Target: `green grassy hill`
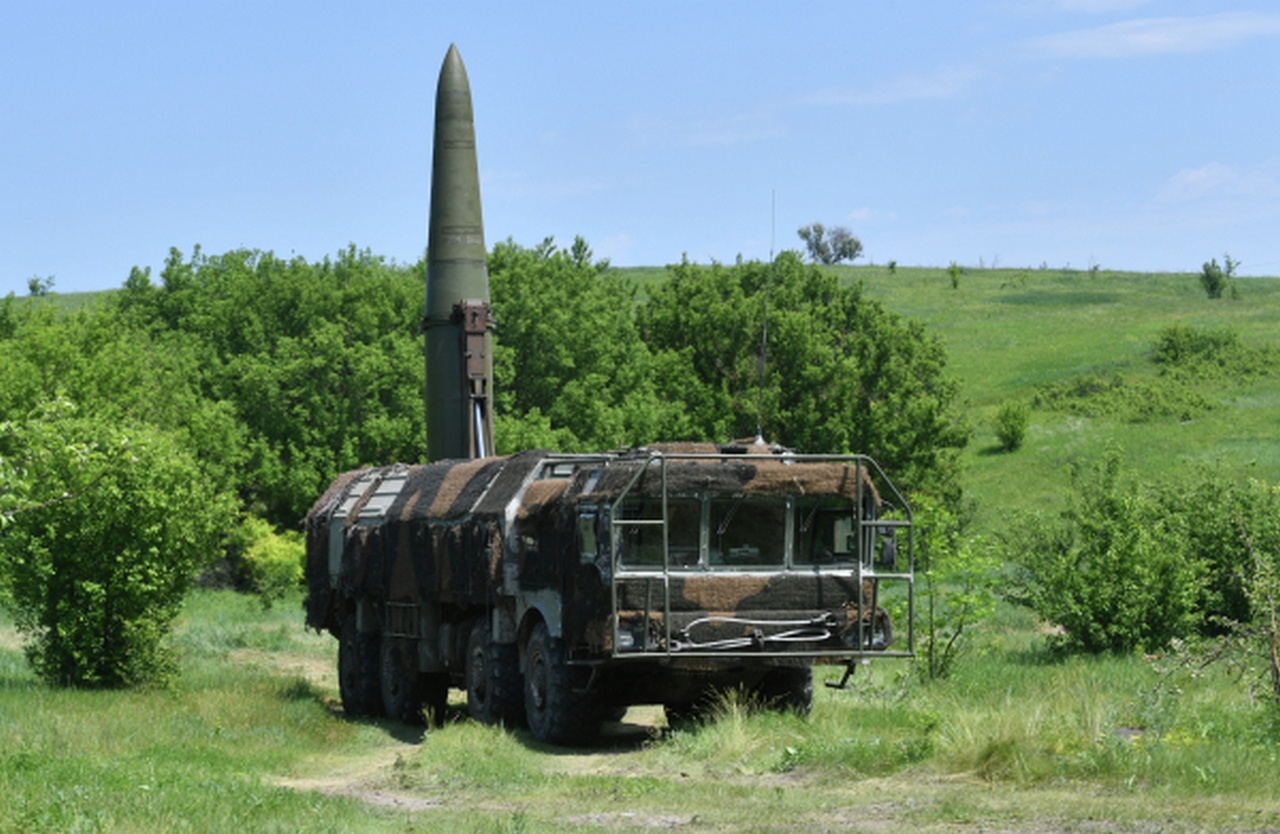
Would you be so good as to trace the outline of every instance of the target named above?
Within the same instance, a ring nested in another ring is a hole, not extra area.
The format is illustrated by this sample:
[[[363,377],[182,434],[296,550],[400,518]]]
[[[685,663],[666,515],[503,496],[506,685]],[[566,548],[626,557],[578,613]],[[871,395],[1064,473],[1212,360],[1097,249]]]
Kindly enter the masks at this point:
[[[1162,331],[1173,325],[1235,332],[1245,347],[1258,348],[1280,345],[1280,279],[1236,279],[1238,297],[1209,300],[1195,275],[1012,269],[965,270],[955,288],[945,269],[852,267],[842,270],[846,279],[863,281],[869,295],[902,315],[920,319],[944,339],[976,432],[965,454],[968,491],[978,502],[983,527],[998,527],[1008,510],[1055,507],[1069,484],[1069,463],[1096,457],[1111,443],[1123,448],[1128,468],[1146,480],[1172,475],[1188,466],[1214,464],[1230,475],[1278,481],[1280,473],[1280,374],[1197,380],[1190,387],[1213,407],[1184,419],[1180,416],[1157,417],[1140,422],[1124,417],[1083,417],[1039,407],[1033,409],[1025,446],[1014,453],[1000,453],[992,425],[996,410],[1007,401],[1028,402],[1046,385],[1094,373],[1105,378],[1117,374],[1135,384],[1163,385],[1152,353]]]

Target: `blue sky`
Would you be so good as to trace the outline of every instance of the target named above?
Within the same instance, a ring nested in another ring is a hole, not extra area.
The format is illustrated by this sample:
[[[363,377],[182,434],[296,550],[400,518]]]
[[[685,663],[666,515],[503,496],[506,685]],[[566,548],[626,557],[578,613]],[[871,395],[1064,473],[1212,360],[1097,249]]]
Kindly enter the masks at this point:
[[[535,245],[550,235],[566,247],[577,234],[619,266],[767,258],[771,250],[800,247],[795,229],[812,221],[848,226],[864,242],[865,262],[1197,271],[1202,262],[1229,252],[1245,274],[1280,276],[1280,6],[1246,0],[1049,0],[949,2],[511,2],[96,2],[0,0],[0,293],[26,294],[28,278],[53,276],[60,293],[119,287],[135,264],[159,270],[170,247],[214,253],[245,247],[320,260],[352,243],[403,263],[416,260],[425,248],[434,86],[447,47],[456,42],[469,72],[475,105],[487,240]]]

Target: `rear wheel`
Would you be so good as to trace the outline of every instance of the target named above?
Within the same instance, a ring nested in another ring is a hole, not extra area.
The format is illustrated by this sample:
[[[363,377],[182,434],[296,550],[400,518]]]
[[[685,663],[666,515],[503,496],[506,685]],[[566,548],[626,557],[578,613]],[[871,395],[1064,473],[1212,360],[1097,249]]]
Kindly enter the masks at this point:
[[[345,714],[352,717],[380,715],[382,708],[380,693],[379,658],[379,635],[375,632],[359,632],[356,617],[353,612],[344,619],[340,630],[338,666],[340,694]]]
[[[423,689],[417,667],[413,641],[383,635],[381,642],[380,694],[385,715],[392,719],[412,724],[421,724],[423,720]]]
[[[449,677],[447,673],[426,673],[419,676],[419,683],[422,706],[419,711],[419,715],[424,715],[421,711],[425,709],[425,718],[429,720],[432,726],[438,727],[444,724],[446,716],[449,684]]]
[[[478,619],[471,630],[467,651],[466,671],[468,711],[472,718],[487,724],[501,724],[516,726],[522,723],[524,709],[523,694],[519,670],[518,653],[515,646],[495,643],[491,638],[491,628],[487,617]]]
[[[598,732],[600,720],[595,694],[585,689],[585,676],[577,669],[566,664],[563,643],[551,637],[545,623],[540,622],[534,628],[526,644],[525,709],[530,730],[537,740],[560,745],[580,745],[590,742]]]

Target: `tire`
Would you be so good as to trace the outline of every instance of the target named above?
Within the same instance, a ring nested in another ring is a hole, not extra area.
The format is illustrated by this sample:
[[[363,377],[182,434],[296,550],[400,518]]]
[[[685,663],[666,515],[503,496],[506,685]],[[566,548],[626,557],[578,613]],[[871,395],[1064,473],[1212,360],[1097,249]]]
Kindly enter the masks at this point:
[[[525,709],[530,731],[537,740],[553,744],[573,746],[589,743],[598,733],[600,722],[598,707],[593,693],[585,690],[585,676],[566,664],[562,642],[551,638],[545,623],[540,622],[534,628],[526,644]]]
[[[425,717],[433,727],[440,727],[445,723],[447,708],[449,684],[450,684],[448,673],[426,673],[419,676],[419,683],[422,705],[419,710],[419,715]]]
[[[379,716],[383,710],[380,691],[379,635],[375,632],[360,632],[357,627],[355,614],[353,612],[343,620],[340,631],[338,665],[340,694],[344,712],[351,717]]]
[[[518,653],[515,646],[495,643],[491,638],[491,629],[487,616],[476,621],[471,631],[467,647],[466,674],[468,711],[472,718],[486,724],[521,725],[524,717],[523,687],[519,671]]]
[[[669,729],[687,729],[702,723],[706,720],[706,710],[700,701],[679,701],[665,703],[663,707],[665,719]]]
[[[782,667],[769,671],[754,688],[762,706],[768,709],[779,711],[789,711],[805,717],[811,712],[814,692],[812,666]]]
[[[386,717],[409,724],[419,725],[423,723],[424,694],[417,668],[413,641],[383,635],[381,641],[380,664],[380,697]]]

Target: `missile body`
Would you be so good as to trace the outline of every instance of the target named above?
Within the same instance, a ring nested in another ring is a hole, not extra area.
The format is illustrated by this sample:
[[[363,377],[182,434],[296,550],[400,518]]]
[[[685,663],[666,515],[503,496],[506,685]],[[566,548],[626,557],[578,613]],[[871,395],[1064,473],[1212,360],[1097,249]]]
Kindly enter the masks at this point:
[[[489,292],[472,103],[468,78],[456,46],[449,46],[437,85],[428,242],[428,260],[424,320],[426,375],[425,395],[428,461],[457,458],[476,458],[494,454],[492,436],[492,320],[489,310]]]

